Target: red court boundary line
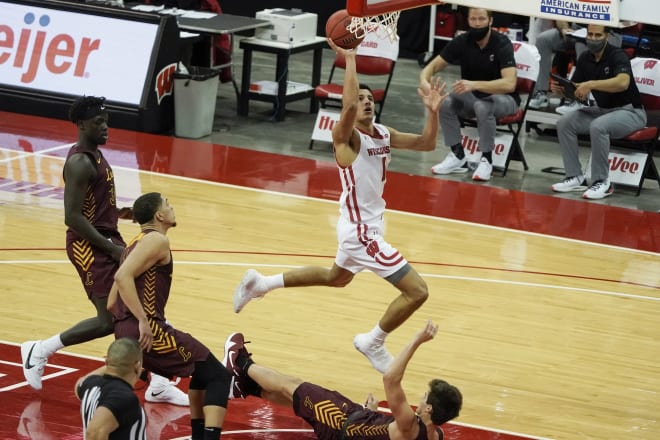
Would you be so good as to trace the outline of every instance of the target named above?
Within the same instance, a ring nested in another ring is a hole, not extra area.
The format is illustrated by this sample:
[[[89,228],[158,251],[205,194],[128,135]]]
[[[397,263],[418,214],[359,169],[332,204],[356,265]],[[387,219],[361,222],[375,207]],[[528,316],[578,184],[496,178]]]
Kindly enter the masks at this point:
[[[409,260],[411,264],[481,270],[489,271],[547,276],[551,277],[603,282],[617,284],[629,285],[633,286],[660,290],[660,286],[632,281],[568,274],[538,271],[510,269],[472,265],[467,265]],[[336,255],[324,255],[316,254],[294,253],[258,252],[222,250],[172,249],[173,252],[190,253],[230,254],[239,255],[254,255],[284,257],[298,257],[332,259]],[[65,248],[0,248],[0,252],[7,251],[19,252],[38,251],[59,251],[64,252]]]
[[[660,215],[653,211],[625,208],[578,199],[471,183],[440,179],[434,176],[414,175],[392,171],[388,173],[388,184],[385,190],[388,209],[536,233],[660,253]],[[336,202],[341,190],[337,177],[336,165],[330,161],[313,159],[173,137],[112,128],[112,141],[103,150],[109,155],[126,152],[139,153],[137,163],[116,163],[116,167],[149,172],[191,180],[231,185],[238,187],[264,190],[282,194],[297,195]],[[69,143],[75,136],[74,127],[66,121],[0,111],[0,133],[18,137],[29,137],[34,144],[35,156],[41,151],[39,142],[66,137]],[[150,155],[162,157],[164,163],[177,156],[177,169],[171,171],[167,166],[153,172],[150,163],[140,163],[139,158]],[[200,171],[194,160],[186,161],[186,151],[198,149],[208,154],[213,163],[206,163],[204,171]],[[304,185],[289,177],[293,174],[306,177]],[[4,147],[9,150],[25,151],[20,146],[12,144]]]

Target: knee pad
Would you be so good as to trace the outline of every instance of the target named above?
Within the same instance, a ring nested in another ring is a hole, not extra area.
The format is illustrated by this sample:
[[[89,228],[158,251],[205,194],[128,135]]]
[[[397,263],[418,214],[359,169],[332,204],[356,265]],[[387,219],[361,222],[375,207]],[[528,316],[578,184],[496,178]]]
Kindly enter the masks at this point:
[[[209,382],[206,387],[206,392],[204,396],[204,406],[212,405],[227,408],[230,382],[228,382],[222,378],[218,378]]]
[[[205,361],[199,361],[195,363],[195,369],[192,375],[189,388],[196,390],[204,390],[208,388],[208,384],[214,381],[220,381],[226,383],[228,387],[231,382],[231,375],[223,365],[215,357],[211,352]]]

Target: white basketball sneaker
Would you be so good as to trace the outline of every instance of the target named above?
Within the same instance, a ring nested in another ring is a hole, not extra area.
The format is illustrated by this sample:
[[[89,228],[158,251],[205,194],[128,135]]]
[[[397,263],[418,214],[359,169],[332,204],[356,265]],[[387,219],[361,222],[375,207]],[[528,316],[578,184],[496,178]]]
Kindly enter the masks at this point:
[[[576,191],[582,191],[587,189],[585,178],[581,175],[577,176],[567,177],[562,181],[554,184],[550,187],[555,192],[563,192],[561,193]]]
[[[355,336],[353,343],[356,349],[364,355],[371,363],[374,368],[381,373],[385,373],[393,361],[393,356],[390,354],[382,343],[378,344],[374,344],[369,338],[368,334],[359,334]]]
[[[532,97],[529,102],[529,108],[534,109],[538,109],[548,107],[549,101],[546,91],[537,90]]]
[[[242,309],[250,300],[263,297],[268,291],[265,281],[260,273],[253,269],[248,269],[245,274],[239,285],[236,288],[234,293],[233,304],[234,312],[239,313]]]
[[[608,179],[595,182],[583,193],[582,197],[586,199],[596,200],[604,198],[610,196],[614,191],[613,186]]]
[[[21,352],[23,371],[26,380],[31,387],[36,390],[42,390],[42,378],[48,358],[43,355],[42,342],[40,341],[29,341],[21,344]]]
[[[454,173],[464,173],[468,171],[465,165],[467,161],[467,156],[460,159],[452,152],[450,151],[443,161],[441,163],[434,165],[431,169],[432,173],[435,174],[442,175]]]
[[[584,104],[577,101],[571,101],[555,109],[556,113],[563,115],[580,109],[583,108],[588,107],[588,106]]]
[[[188,395],[176,386],[180,380],[178,377],[176,381],[171,381],[164,377],[152,373],[149,385],[145,393],[145,399],[147,402],[158,403],[167,403],[179,406],[189,406],[189,399]]]
[[[492,164],[488,162],[488,160],[484,157],[482,157],[479,162],[478,166],[474,172],[472,177],[474,181],[486,181],[490,180],[492,173],[493,168]]]

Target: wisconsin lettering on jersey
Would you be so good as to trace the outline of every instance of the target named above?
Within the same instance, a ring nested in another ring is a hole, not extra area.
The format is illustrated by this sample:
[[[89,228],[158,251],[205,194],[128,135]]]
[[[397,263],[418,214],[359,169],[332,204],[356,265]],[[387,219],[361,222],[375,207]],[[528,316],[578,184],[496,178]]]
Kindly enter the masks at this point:
[[[382,196],[386,179],[387,167],[391,157],[390,134],[386,126],[374,123],[374,130],[372,134],[357,130],[360,137],[360,147],[358,156],[349,167],[338,167],[342,188],[342,194],[339,199],[340,205],[340,212],[343,218],[353,223],[367,223],[381,220],[386,204]]]
[[[372,148],[367,148],[368,155],[371,156],[375,156],[379,155],[390,154],[390,147],[388,146],[382,146],[384,147]]]

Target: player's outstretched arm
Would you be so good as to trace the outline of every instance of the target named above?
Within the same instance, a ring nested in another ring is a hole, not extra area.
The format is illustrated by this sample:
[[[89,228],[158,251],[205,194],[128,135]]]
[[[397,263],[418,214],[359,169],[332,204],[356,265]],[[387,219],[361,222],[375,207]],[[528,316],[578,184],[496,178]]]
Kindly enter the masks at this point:
[[[445,92],[446,84],[439,78],[433,78],[426,88],[422,87],[418,88],[418,93],[427,111],[426,120],[422,133],[418,134],[401,132],[391,127],[388,127],[391,137],[390,144],[392,148],[420,151],[431,151],[435,149],[439,127],[439,122],[438,113],[443,101],[448,96]]]
[[[424,328],[420,330],[395,358],[383,377],[384,388],[387,401],[398,428],[405,436],[413,430],[417,428],[416,418],[415,414],[407,400],[406,396],[401,384],[405,370],[410,360],[417,349],[421,344],[434,338],[439,327],[430,320],[426,324]]]
[[[332,129],[332,136],[336,159],[338,164],[342,166],[347,166],[351,164],[355,158],[355,154],[352,150],[350,143],[358,113],[358,107],[359,85],[356,67],[356,50],[352,49],[345,49],[338,46],[329,38],[327,40],[330,47],[339,55],[344,57],[346,63],[344,73],[344,78],[342,94],[342,109],[339,119]]]

